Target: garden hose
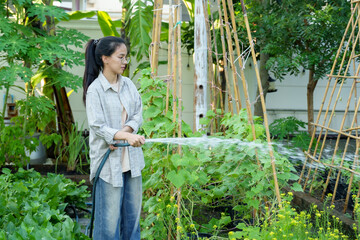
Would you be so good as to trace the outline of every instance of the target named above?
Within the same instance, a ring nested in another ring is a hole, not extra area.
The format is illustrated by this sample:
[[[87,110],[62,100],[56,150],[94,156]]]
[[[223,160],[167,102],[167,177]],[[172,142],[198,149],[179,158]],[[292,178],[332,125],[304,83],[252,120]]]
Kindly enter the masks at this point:
[[[90,228],[89,237],[92,238],[93,226],[95,210],[95,198],[96,184],[98,180],[102,169],[112,150],[108,149],[103,158],[103,159],[100,164],[98,170],[97,170],[94,178],[92,196],[92,207],[90,223],[89,222]],[[117,143],[112,146],[117,147],[127,147],[131,145],[128,143]],[[88,225],[87,229],[89,227]]]

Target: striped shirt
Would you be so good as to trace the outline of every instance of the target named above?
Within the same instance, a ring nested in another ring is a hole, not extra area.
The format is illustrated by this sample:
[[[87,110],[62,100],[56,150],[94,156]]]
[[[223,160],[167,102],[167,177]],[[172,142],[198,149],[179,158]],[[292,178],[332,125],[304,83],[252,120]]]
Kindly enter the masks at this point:
[[[90,180],[92,181],[103,157],[108,149],[110,144],[115,144],[114,135],[125,126],[131,127],[134,131],[133,134],[137,132],[142,123],[142,107],[141,98],[135,86],[130,79],[119,75],[118,80],[120,83],[120,91],[116,91],[101,72],[98,77],[88,88],[86,98],[86,108],[88,123],[90,130],[89,140],[90,148]],[[121,158],[123,149],[120,147],[116,150],[112,151],[100,174],[100,178],[116,187],[123,187]],[[141,175],[141,171],[145,165],[143,153],[141,147],[130,147],[128,149],[130,168],[132,177],[137,177]],[[127,118],[122,125],[122,113],[123,107],[127,114]]]

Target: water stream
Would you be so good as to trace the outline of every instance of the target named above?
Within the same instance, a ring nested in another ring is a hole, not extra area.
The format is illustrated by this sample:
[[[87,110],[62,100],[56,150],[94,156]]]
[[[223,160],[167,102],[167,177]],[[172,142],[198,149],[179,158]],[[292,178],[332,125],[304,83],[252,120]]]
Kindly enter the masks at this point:
[[[234,145],[238,146],[239,151],[240,150],[247,147],[250,148],[256,148],[258,151],[268,153],[269,151],[269,146],[267,142],[261,143],[252,142],[248,142],[237,139],[228,139],[213,137],[209,137],[206,136],[202,137],[176,138],[164,138],[146,139],[146,143],[158,143],[179,145],[195,147],[199,148],[204,150],[223,146]],[[271,145],[276,152],[288,158],[295,164],[303,164],[306,158],[304,153],[301,149],[292,146],[287,142],[272,142]],[[333,154],[334,148],[331,144],[327,144],[324,149],[322,155],[322,159],[331,159]],[[349,150],[343,160],[352,164],[355,157],[355,155]],[[314,162],[311,165],[313,167],[319,167],[320,169],[324,169],[324,165]],[[310,165],[311,160],[309,158],[307,161],[307,166],[311,166]],[[338,156],[342,157],[342,153]]]

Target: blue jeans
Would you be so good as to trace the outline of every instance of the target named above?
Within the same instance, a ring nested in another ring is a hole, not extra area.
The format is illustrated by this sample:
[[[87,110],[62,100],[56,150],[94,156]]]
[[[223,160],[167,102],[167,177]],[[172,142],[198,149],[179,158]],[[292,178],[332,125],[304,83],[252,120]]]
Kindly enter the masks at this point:
[[[142,177],[131,178],[131,173],[129,171],[123,174],[123,187],[114,187],[100,178],[97,182],[95,200],[95,214],[93,238],[95,240],[140,240],[140,219],[142,196]]]

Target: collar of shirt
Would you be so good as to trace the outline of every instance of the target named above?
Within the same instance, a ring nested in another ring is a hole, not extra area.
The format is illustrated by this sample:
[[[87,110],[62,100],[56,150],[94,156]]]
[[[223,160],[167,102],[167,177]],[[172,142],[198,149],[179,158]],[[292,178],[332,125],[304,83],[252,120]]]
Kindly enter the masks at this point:
[[[101,71],[98,77],[102,86],[104,90],[105,91],[106,91],[110,88],[112,87],[108,80],[106,78],[103,74],[103,72]],[[119,73],[117,81],[120,81],[119,93],[121,89],[124,83],[124,82],[121,75]]]

